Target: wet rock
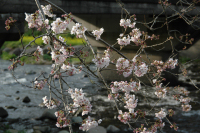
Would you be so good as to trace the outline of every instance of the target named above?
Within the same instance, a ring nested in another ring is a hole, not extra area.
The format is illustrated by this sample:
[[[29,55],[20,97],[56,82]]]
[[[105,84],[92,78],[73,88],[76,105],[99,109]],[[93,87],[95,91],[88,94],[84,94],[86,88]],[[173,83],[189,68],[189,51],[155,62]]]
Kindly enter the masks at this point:
[[[109,125],[107,128],[107,132],[110,133],[116,133],[120,131],[120,129],[113,125]]]
[[[15,49],[9,52],[9,54],[16,54],[14,55],[19,56],[21,53],[21,49],[19,48],[15,48]]]
[[[72,120],[73,123],[82,123],[83,119],[82,121],[82,117],[78,116],[79,117],[73,117]]]
[[[3,71],[8,71],[8,69],[3,69]]]
[[[8,120],[9,124],[15,123],[19,121],[19,118],[15,118],[17,119],[10,119]]]
[[[44,132],[47,133],[45,132],[49,133],[51,129],[50,126],[35,126],[33,127],[34,131],[37,130],[42,131],[40,132]]]
[[[56,127],[57,128],[51,128],[51,133],[59,133],[60,129]]]
[[[49,119],[44,119],[44,122],[49,122]]]
[[[4,118],[8,116],[8,113],[4,108],[0,107],[0,117]]]
[[[32,129],[28,129],[27,128],[26,133],[33,133],[35,131]]]
[[[9,53],[12,49],[7,47],[4,49],[3,48],[3,52],[5,52]]]
[[[10,129],[6,130],[6,133],[18,133],[18,131],[13,129]]]
[[[19,97],[14,98],[17,100],[18,100],[21,98]]]
[[[34,130],[34,132],[32,133],[43,133],[39,130]]]
[[[89,130],[88,131],[87,133],[107,133],[107,132],[105,128],[101,126],[98,126]]]
[[[85,74],[86,75],[81,76],[84,78],[89,76]]]
[[[66,130],[61,130],[63,131],[59,131],[58,133],[70,133]]]
[[[25,103],[29,103],[31,101],[29,97],[27,95],[22,101]]]
[[[5,94],[6,97],[11,97],[11,95],[7,95]]]
[[[12,109],[16,110],[17,108],[13,106],[5,106],[7,110],[8,109]]]
[[[31,70],[32,71],[26,72],[24,72],[28,75],[32,75],[36,74],[36,72]]]
[[[55,115],[56,110],[54,109],[46,109],[43,113],[41,117],[39,118],[42,119],[48,119],[57,120],[57,119]]]
[[[35,52],[37,48],[35,47],[30,48],[26,49],[26,53],[34,53]]]

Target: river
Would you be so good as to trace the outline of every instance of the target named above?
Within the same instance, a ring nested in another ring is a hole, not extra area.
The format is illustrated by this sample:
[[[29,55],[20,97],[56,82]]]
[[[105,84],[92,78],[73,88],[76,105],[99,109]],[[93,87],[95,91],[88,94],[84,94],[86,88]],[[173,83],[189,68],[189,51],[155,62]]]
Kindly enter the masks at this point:
[[[0,106],[7,110],[9,115],[5,120],[1,120],[1,123],[9,123],[8,121],[18,119],[20,120],[15,122],[10,123],[13,128],[19,130],[30,129],[36,125],[46,125],[50,124],[51,128],[56,128],[54,123],[50,121],[39,120],[35,119],[40,117],[46,108],[38,106],[43,102],[42,98],[45,96],[49,96],[49,92],[47,86],[41,90],[37,90],[26,87],[19,84],[14,80],[8,68],[11,63],[10,61],[0,60]],[[184,133],[200,133],[200,105],[193,102],[191,102],[192,106],[192,110],[189,112],[182,112],[180,103],[174,100],[173,96],[167,96],[156,104],[157,99],[154,93],[156,88],[150,87],[146,87],[142,86],[141,91],[135,94],[138,99],[138,105],[135,109],[139,108],[143,110],[150,110],[151,106],[155,106],[155,110],[160,110],[160,108],[169,109],[171,108],[175,110],[175,116],[169,119],[173,122],[177,123],[179,128],[177,132]],[[72,88],[83,88],[83,90],[89,98],[93,106],[93,110],[90,116],[96,118],[100,118],[103,120],[101,126],[106,127],[111,124],[121,129],[121,133],[125,133],[130,132],[127,125],[121,124],[117,118],[118,114],[115,108],[114,102],[108,100],[107,95],[107,91],[100,88],[94,84],[92,84],[87,76],[82,72],[82,73],[72,76],[66,79]],[[47,75],[51,70],[51,65],[29,65],[25,64],[22,68],[21,66],[16,69],[15,74],[19,82],[20,82],[26,85],[31,85],[31,81],[38,75],[42,72],[45,72]],[[196,93],[196,91],[190,91],[189,96],[193,98],[191,100],[200,101],[199,97],[199,93]],[[162,132],[167,133],[171,133],[175,131],[169,127],[169,123],[164,119],[166,125]],[[154,120],[155,113],[148,113],[146,117],[150,119],[150,120]],[[145,103],[143,95],[142,94],[146,94],[149,101],[150,101],[151,105]],[[23,98],[27,96],[30,98],[31,102],[27,103],[22,102]],[[90,78],[95,82],[101,85],[101,83],[96,78]],[[137,128],[141,123],[136,123],[132,125]],[[91,69],[95,69],[95,66],[91,66]],[[189,89],[188,87],[185,88]]]

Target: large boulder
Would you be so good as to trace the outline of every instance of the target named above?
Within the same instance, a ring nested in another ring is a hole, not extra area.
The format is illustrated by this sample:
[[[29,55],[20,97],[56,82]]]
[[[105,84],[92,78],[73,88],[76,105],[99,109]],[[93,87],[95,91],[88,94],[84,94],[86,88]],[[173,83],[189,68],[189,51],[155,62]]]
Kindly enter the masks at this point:
[[[35,126],[33,127],[34,131],[37,130],[38,130],[45,133],[49,133],[51,129],[50,126]]]
[[[107,133],[106,129],[105,128],[101,126],[97,126],[97,127],[91,129],[86,132],[88,133]]]
[[[61,130],[63,131],[59,131],[58,133],[70,133],[66,130]]]
[[[107,128],[107,132],[110,133],[116,133],[120,131],[121,130],[113,125],[109,125]]]
[[[57,117],[55,115],[56,110],[54,109],[46,109],[43,113],[41,117],[39,118],[42,119],[48,119],[57,120]]]
[[[83,120],[82,117],[78,116],[77,117],[73,117],[72,119],[72,123],[82,123]]]
[[[7,129],[5,133],[18,133],[19,131],[12,129],[8,129],[8,131]]]
[[[25,103],[29,103],[31,101],[29,97],[27,95],[22,101]]]
[[[14,54],[18,56],[20,55],[22,51],[21,50],[20,48],[15,48],[15,49],[9,52],[9,54]]]
[[[4,118],[8,116],[8,113],[4,108],[0,107],[0,117]]]

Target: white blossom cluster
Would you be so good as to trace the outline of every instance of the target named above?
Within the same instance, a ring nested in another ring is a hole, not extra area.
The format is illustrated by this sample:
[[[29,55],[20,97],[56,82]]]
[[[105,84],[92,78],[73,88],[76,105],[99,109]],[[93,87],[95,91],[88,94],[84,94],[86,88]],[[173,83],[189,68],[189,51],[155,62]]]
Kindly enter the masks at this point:
[[[126,105],[124,107],[129,110],[129,113],[134,113],[134,110],[137,106],[138,99],[135,99],[135,95],[133,95],[125,94],[124,100],[125,98],[126,102]]]
[[[39,55],[43,55],[43,49],[39,46],[38,45],[37,50],[39,53]]]
[[[120,90],[124,92],[126,93],[124,94],[130,94],[130,92],[133,92],[139,90],[141,87],[140,83],[139,83],[132,81],[128,83],[127,81],[122,81],[118,82],[117,81],[113,82],[113,84],[111,86],[111,90],[113,94],[114,92],[114,94],[119,92]]]
[[[155,117],[159,118],[160,119],[164,119],[162,118],[166,117],[167,114],[163,111],[165,110],[161,108],[161,111],[157,113],[155,113]]]
[[[178,63],[178,59],[173,60],[172,58],[168,58],[170,59],[168,61],[164,63],[165,62],[161,61],[154,60],[153,64],[152,62],[151,65],[155,65],[157,68],[157,72],[159,73],[166,70],[167,68],[170,69],[175,69],[175,67]]]
[[[60,101],[55,100],[57,99],[49,100],[47,98],[47,96],[46,96],[44,97],[43,98],[43,102],[46,107],[48,107],[48,109],[52,109],[55,108],[60,105]]]
[[[130,36],[128,36],[126,37],[121,38],[123,39],[119,38],[117,40],[119,45],[125,46],[131,43],[129,42],[131,41],[130,38]]]
[[[146,65],[143,61],[137,68],[134,73],[136,76],[141,77],[145,75],[143,74],[146,74],[148,70],[148,65]]]
[[[61,18],[57,18],[55,22],[54,20],[53,23],[51,23],[52,28],[51,29],[56,33],[54,34],[63,33],[65,31],[68,25],[68,22],[64,21],[61,20]]]
[[[83,35],[87,29],[86,27],[81,26],[81,24],[77,23],[76,24],[76,25],[72,27],[71,34],[76,34],[77,36],[77,38],[82,38],[83,36]]]
[[[108,67],[110,60],[110,56],[108,52],[110,50],[108,49],[104,51],[104,56],[101,58],[95,58],[92,60],[98,68],[101,68],[106,67],[104,68]]]
[[[104,29],[102,27],[99,31],[97,30],[93,30],[93,32],[92,32],[95,37],[96,35],[96,40],[99,40],[101,35],[104,31]]]
[[[43,89],[46,83],[45,81],[39,81],[41,82],[35,81],[34,83],[36,88],[41,89]]]
[[[45,27],[46,29],[50,29],[50,25],[47,24],[49,24],[49,20],[47,19],[43,22],[42,16],[40,11],[35,11],[37,12],[33,14],[29,14],[25,13],[26,18],[25,19],[28,23],[28,28],[38,28],[36,29],[40,30],[42,30],[40,29]]]
[[[130,44],[131,41],[135,43],[137,45],[141,42],[140,39],[141,35],[142,35],[140,30],[137,28],[135,28],[135,24],[137,23],[133,22],[135,23],[131,23],[130,19],[124,20],[126,19],[121,19],[120,22],[120,26],[124,26],[122,27],[126,28],[128,27],[133,28],[132,32],[129,32],[131,33],[128,36],[124,37],[123,38],[124,34],[120,34],[120,36],[121,38],[116,39],[118,40],[118,44],[122,46],[126,46],[126,45]],[[130,35],[131,35],[131,37],[129,36]]]
[[[75,92],[72,91],[74,90],[69,88],[68,93],[71,94],[71,98],[73,99],[74,104],[72,105],[72,109],[73,113],[78,110],[79,107],[83,108],[82,109],[82,115],[89,114],[87,113],[91,112],[92,105],[90,103],[89,99],[88,99],[85,97],[83,92],[81,88],[80,90],[76,88],[75,87]]]
[[[56,126],[59,128],[64,128],[70,125],[70,119],[67,119],[65,116],[64,111],[60,110],[61,111],[56,111],[55,114],[57,118],[57,121]]]
[[[131,27],[129,28],[134,28],[136,23],[134,21],[132,24],[130,19],[124,20],[126,19],[121,19],[120,22],[120,26],[123,26],[124,28]]]
[[[62,46],[59,41],[58,41],[54,39],[53,41],[54,47],[55,50],[59,50],[65,55],[67,55],[66,50],[66,48],[65,50],[63,46],[62,48]],[[64,43],[64,38],[60,36],[59,35],[59,40]]]
[[[96,128],[95,127],[99,125],[97,124],[100,124],[102,120],[100,119],[99,118],[98,122],[93,120],[92,121],[89,115],[88,117],[85,121],[79,128],[80,130],[87,131],[92,128]]]
[[[145,65],[147,64],[143,62],[139,63],[136,63],[136,57],[138,56],[136,56],[131,60],[133,61],[126,60],[128,59],[120,58],[118,59],[116,65],[116,67],[119,73],[123,73],[123,76],[126,77],[130,76],[134,70],[134,74],[139,77],[145,76],[143,75],[146,74],[148,70],[148,65]]]
[[[42,39],[44,44],[50,44],[50,37],[48,36],[43,36]]]
[[[73,52],[67,52],[67,51],[62,45],[62,48],[58,42],[56,45],[53,46],[56,47],[57,50],[59,49],[59,53],[58,51],[55,51],[52,50],[51,55],[52,60],[56,61],[55,62],[55,64],[61,64],[59,65],[63,64],[64,61],[69,57],[73,55]]]
[[[61,64],[70,56],[62,54],[58,54],[57,52],[52,51],[51,54],[52,60],[56,61],[55,62],[55,64]]]
[[[189,103],[191,99],[192,98],[186,97],[188,98],[183,98],[183,96],[180,96],[180,102],[182,103],[182,107],[183,111],[187,112],[191,110],[192,106],[190,105],[189,104]]]
[[[53,18],[51,17],[55,17],[55,15],[50,12],[51,8],[51,5],[50,4],[45,6],[41,5],[41,6],[43,10],[45,15],[48,15],[46,16]]]
[[[131,119],[131,116],[129,112],[124,112],[123,114],[122,110],[119,110],[118,114],[119,112],[118,119],[125,124]],[[137,114],[135,113],[134,113],[135,115]]]
[[[76,67],[73,65],[67,65],[63,64],[61,68],[62,70],[66,71],[66,74],[70,76],[75,75],[73,74],[77,74],[81,72],[81,69],[74,68]]]
[[[158,89],[155,93],[155,95],[159,98],[164,98],[165,97],[167,92],[166,88],[162,88],[162,83],[158,86],[155,87]]]

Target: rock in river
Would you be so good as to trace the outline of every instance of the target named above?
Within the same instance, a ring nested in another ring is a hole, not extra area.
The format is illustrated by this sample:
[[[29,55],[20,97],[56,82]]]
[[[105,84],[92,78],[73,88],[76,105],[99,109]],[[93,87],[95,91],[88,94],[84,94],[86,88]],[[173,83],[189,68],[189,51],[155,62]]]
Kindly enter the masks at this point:
[[[8,113],[4,108],[0,107],[0,117],[4,118],[8,116]]]
[[[29,97],[27,95],[22,101],[25,103],[29,103],[31,101]]]

